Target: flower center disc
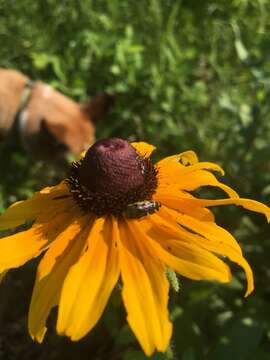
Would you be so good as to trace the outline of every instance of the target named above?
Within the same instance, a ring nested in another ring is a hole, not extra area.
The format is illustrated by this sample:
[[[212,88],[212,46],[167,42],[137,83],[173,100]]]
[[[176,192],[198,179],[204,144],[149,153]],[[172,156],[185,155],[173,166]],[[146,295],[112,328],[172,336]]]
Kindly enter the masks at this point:
[[[157,170],[151,162],[149,158],[144,158],[126,141],[119,138],[108,138],[97,142],[88,150],[84,158],[78,162],[73,163],[70,174],[67,180],[72,194],[75,200],[84,212],[94,213],[99,216],[112,214],[117,216],[121,215],[128,205],[137,202],[151,199],[157,187]]]

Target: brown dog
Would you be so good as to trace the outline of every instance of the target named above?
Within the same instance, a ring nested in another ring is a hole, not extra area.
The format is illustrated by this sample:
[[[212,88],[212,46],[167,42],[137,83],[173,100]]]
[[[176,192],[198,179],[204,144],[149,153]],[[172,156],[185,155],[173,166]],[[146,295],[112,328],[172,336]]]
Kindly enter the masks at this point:
[[[56,160],[62,157],[68,153],[78,155],[84,150],[88,148],[95,140],[95,124],[109,109],[113,102],[111,96],[105,94],[94,97],[89,103],[81,105],[40,81],[31,83],[29,78],[17,71],[4,69],[0,69],[0,141],[9,138],[14,138],[15,143],[20,142],[24,149],[37,159],[50,160]]]

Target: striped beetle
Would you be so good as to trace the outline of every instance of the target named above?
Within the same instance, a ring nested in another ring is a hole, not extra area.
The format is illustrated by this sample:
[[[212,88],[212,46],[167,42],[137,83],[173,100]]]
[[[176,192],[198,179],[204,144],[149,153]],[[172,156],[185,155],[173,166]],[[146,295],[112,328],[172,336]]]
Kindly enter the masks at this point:
[[[128,205],[125,210],[124,213],[127,218],[140,218],[147,215],[152,214],[159,210],[161,206],[160,202],[152,200],[145,200],[147,201],[136,202]]]

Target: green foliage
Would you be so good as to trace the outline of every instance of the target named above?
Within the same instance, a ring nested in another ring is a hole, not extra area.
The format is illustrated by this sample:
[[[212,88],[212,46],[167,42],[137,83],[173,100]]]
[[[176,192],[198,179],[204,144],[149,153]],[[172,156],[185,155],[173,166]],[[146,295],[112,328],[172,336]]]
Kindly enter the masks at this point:
[[[116,95],[116,106],[112,114],[98,126],[98,137],[117,136],[148,141],[158,146],[159,156],[191,149],[196,150],[202,159],[216,161],[225,167],[228,182],[235,187],[243,197],[255,198],[269,204],[270,184],[269,140],[270,136],[269,102],[270,98],[269,21],[270,2],[266,0],[201,1],[191,0],[174,1],[170,0],[129,1],[109,0],[30,1],[0,0],[0,52],[1,66],[15,67],[35,79],[41,79],[80,101],[85,101],[87,97],[105,91]],[[270,276],[268,265],[270,249],[269,230],[259,216],[246,217],[238,210],[230,209],[217,214],[221,224],[233,231],[245,247],[245,251],[255,273],[256,289],[250,300],[242,299],[244,282],[242,273],[238,274],[235,281],[229,286],[181,281],[181,292],[171,296],[171,310],[175,325],[172,348],[164,358],[189,360],[206,359],[268,359],[270,324],[269,320]],[[21,154],[7,154],[0,148],[2,165],[8,158],[8,166],[1,166],[0,203],[1,210],[14,200],[26,197],[34,190],[55,180],[59,175],[47,171]],[[134,339],[122,321],[114,321],[115,329],[110,336],[118,339],[114,344],[115,355],[119,350],[124,360],[143,359]]]

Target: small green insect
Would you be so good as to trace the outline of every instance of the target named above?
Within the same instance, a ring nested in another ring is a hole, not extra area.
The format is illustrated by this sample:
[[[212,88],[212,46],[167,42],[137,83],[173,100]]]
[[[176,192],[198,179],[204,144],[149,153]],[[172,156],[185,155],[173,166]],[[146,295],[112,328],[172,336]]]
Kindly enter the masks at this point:
[[[125,216],[129,218],[140,218],[147,215],[152,214],[159,210],[161,206],[161,203],[157,201],[151,200],[147,200],[145,201],[138,202],[130,204],[129,204],[124,212]]]

